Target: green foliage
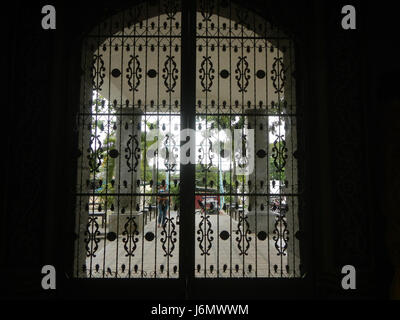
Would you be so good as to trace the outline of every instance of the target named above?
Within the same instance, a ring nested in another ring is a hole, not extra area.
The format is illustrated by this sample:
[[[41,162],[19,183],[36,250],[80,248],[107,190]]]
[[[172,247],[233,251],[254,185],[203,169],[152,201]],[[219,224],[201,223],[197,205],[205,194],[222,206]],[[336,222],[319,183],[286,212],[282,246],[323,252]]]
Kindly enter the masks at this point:
[[[170,193],[175,195],[172,195],[171,198],[171,202],[172,200],[171,206],[171,210],[176,206],[178,209],[179,211],[180,203],[180,195],[179,184],[176,185],[176,186],[172,183],[171,182],[170,189]]]

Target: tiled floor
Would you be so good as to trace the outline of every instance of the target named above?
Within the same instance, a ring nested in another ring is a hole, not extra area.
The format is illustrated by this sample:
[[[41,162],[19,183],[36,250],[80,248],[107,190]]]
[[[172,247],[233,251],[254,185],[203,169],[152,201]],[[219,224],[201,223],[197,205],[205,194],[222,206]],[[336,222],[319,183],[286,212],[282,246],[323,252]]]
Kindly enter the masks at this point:
[[[288,275],[285,269],[287,262],[287,256],[279,255],[275,245],[280,245],[271,235],[264,240],[260,240],[253,234],[243,235],[243,228],[238,226],[238,222],[225,213],[218,215],[210,215],[206,219],[196,212],[196,220],[195,277],[287,277]],[[142,277],[173,278],[178,277],[179,243],[179,225],[176,220],[176,213],[172,211],[170,220],[165,229],[157,227],[154,217],[145,225],[144,231],[131,238],[121,235],[113,241],[106,240],[104,235],[99,243],[99,248],[96,252],[96,256],[87,258],[88,277],[127,277],[138,278]],[[101,233],[104,234],[104,229],[100,229]]]

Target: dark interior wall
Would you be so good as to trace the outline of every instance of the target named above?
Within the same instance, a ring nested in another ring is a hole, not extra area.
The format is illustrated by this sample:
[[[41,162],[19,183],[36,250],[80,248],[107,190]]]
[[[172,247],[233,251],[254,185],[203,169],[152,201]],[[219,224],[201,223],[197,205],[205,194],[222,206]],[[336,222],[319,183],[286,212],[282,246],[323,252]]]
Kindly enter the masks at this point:
[[[398,152],[400,137],[400,132],[397,125],[400,114],[400,110],[398,104],[400,100],[399,82],[400,66],[399,52],[400,47],[396,35],[400,28],[397,11],[390,2],[386,1],[369,6],[369,21],[366,25],[366,31],[363,35],[367,57],[367,64],[370,76],[366,77],[366,93],[364,102],[366,109],[366,133],[370,178],[373,223],[374,223],[372,231],[375,236],[375,268],[381,272],[377,277],[377,287],[385,292],[388,282],[393,275],[393,264],[397,259],[397,270],[399,270],[400,252],[400,228],[398,204],[399,181]],[[384,155],[397,148],[396,159],[390,159],[390,165]],[[397,99],[397,109],[390,108],[389,104]],[[396,190],[394,199],[389,196],[391,190]],[[391,247],[385,246],[384,242],[391,242]],[[397,254],[392,254],[397,250]]]
[[[357,10],[357,30],[345,31],[340,27],[341,7],[349,3],[342,1],[305,0],[301,1],[248,1],[246,5],[295,35],[299,50],[298,67],[302,84],[298,99],[303,110],[307,135],[302,155],[306,165],[309,227],[303,239],[311,243],[310,262],[312,287],[306,295],[312,297],[385,298],[392,272],[384,245],[384,221],[380,206],[379,167],[379,129],[373,129],[376,125],[376,113],[380,112],[377,93],[389,70],[400,70],[391,31],[393,10],[385,10],[385,4],[372,7],[361,1],[351,1]],[[112,1],[63,2],[58,1],[27,3],[13,1],[2,24],[7,36],[3,44],[3,71],[6,76],[6,103],[3,108],[3,145],[5,164],[3,168],[5,192],[2,198],[1,222],[0,267],[3,275],[8,275],[1,285],[1,295],[5,297],[63,297],[63,290],[51,293],[43,291],[40,286],[40,268],[46,264],[56,265],[60,282],[68,282],[64,273],[66,263],[72,258],[71,253],[73,222],[70,218],[72,205],[74,149],[73,116],[79,102],[79,84],[75,80],[79,75],[79,46],[83,31],[88,30],[104,17],[135,2]],[[348,293],[340,289],[340,270],[344,264],[353,264],[357,269],[358,290]],[[57,30],[43,30],[40,25],[42,5],[51,3],[57,8]]]

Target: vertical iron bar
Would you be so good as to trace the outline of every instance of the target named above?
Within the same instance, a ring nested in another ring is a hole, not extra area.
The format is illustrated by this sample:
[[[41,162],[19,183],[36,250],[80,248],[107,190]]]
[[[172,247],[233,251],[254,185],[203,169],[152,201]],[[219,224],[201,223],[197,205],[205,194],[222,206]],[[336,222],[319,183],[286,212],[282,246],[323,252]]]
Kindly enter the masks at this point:
[[[216,48],[217,52],[217,66],[216,70],[217,84],[217,102],[216,100],[218,110],[217,111],[217,123],[218,137],[217,141],[218,145],[217,148],[218,152],[217,157],[217,169],[218,167],[217,174],[217,180],[216,182],[217,190],[218,195],[221,191],[220,186],[221,182],[219,173],[222,168],[221,159],[220,144],[221,146],[219,133],[220,131],[220,78],[218,77],[220,68],[220,41],[218,37]],[[220,271],[219,266],[219,258],[220,260],[219,254],[220,250],[219,245],[220,214],[221,206],[221,194],[217,198],[217,231],[216,235],[217,247],[217,251],[216,255],[217,261],[216,260],[217,267],[216,265],[217,278],[219,278]],[[219,22],[220,22],[219,2],[218,1],[216,10],[217,16],[217,27],[218,35],[219,37],[220,31],[220,26]]]
[[[229,61],[229,102],[230,114],[232,114],[232,56],[231,52],[232,48],[232,20],[231,13],[232,9],[231,7],[231,3],[229,3]],[[232,225],[232,215],[230,218],[230,277],[231,279],[232,275],[232,256],[233,246],[232,248],[233,243],[232,238],[233,240]],[[230,200],[230,210],[232,210],[232,179],[237,177],[232,173],[232,161],[231,160],[230,169],[230,191],[231,195]],[[234,158],[235,154],[233,143],[234,145],[234,131],[230,128],[232,140],[231,149],[231,155],[234,164],[235,162]],[[229,123],[232,124],[232,115],[229,116],[230,120]],[[235,195],[236,193],[236,181],[234,181],[235,185]],[[234,199],[237,199],[236,195]],[[238,203],[235,203],[235,207],[236,205]]]
[[[121,126],[122,124],[122,112],[123,114],[122,107],[123,103],[122,99],[123,93],[123,75],[124,73],[122,68],[123,64],[123,55],[124,49],[123,45],[124,41],[124,18],[122,20],[122,36],[121,69],[121,77],[120,100],[120,105],[119,110],[120,108]],[[119,250],[118,241],[118,237],[120,229],[120,205],[118,205],[117,222],[117,235],[116,258],[116,263],[115,276],[117,279],[118,271],[118,256]],[[110,50],[109,54],[112,55],[112,47],[111,43],[113,38],[110,38]],[[119,173],[119,179],[121,182],[121,162],[120,160]],[[120,128],[120,145],[122,140],[122,133],[122,125]],[[130,218],[132,218],[132,200],[131,200]],[[110,28],[110,32],[112,27],[112,21],[111,19]],[[132,103],[132,107],[134,110],[134,99]],[[129,256],[129,265],[131,262],[131,256]],[[132,185],[131,183],[131,194],[132,192]],[[136,41],[134,37],[134,45]],[[130,272],[130,265],[129,267],[129,274]],[[124,12],[121,14],[124,16]],[[121,157],[118,158],[121,160]],[[111,91],[109,94],[111,95]],[[132,118],[132,122],[134,122],[133,120]],[[132,199],[132,196],[130,198]]]
[[[257,69],[256,60],[256,44],[258,40],[254,39],[253,46],[253,55],[254,59],[253,63],[254,67],[253,69],[254,89],[253,87],[254,95],[254,115],[255,119],[254,124],[254,128],[252,128],[254,131],[254,152],[257,152],[257,130],[259,130],[257,126],[257,104],[256,75],[256,67]],[[257,277],[258,272],[257,267],[258,269],[257,256],[257,225],[258,227],[257,220],[257,208],[258,204],[257,199],[258,198],[256,195],[254,203],[255,209],[254,207],[255,213],[254,235],[255,255],[255,277]],[[254,193],[258,194],[257,189],[257,162],[256,155],[253,155],[254,163]],[[255,34],[256,27],[255,22],[255,16],[252,12],[253,20],[253,24],[254,36]],[[262,114],[261,123],[265,120],[264,116]],[[263,179],[263,177],[260,178]]]
[[[160,31],[159,33],[160,28],[161,0],[158,0],[158,12],[159,14],[157,18],[157,31],[158,29],[157,36],[157,114],[156,118],[157,118],[156,124],[157,130],[157,136],[156,143],[159,144],[159,113],[160,91],[160,36]],[[154,277],[157,278],[157,261],[158,229],[158,215],[160,214],[159,210],[158,197],[156,196],[156,214],[154,227],[155,229],[154,234],[155,232],[155,237],[154,241],[155,245],[154,254]],[[155,186],[156,194],[158,193],[158,173],[159,167],[158,169],[159,160],[158,147],[157,149],[157,154],[155,158],[156,164],[156,177],[154,182]]]
[[[282,201],[281,174],[283,173],[280,168],[279,174],[279,206],[278,210],[279,218],[279,228],[277,238],[280,255],[280,277],[283,278],[283,260],[282,243],[283,239],[282,234],[282,214],[281,216]],[[280,90],[277,89],[278,97],[277,105],[278,107],[278,150],[280,150],[282,144],[281,135],[281,99]],[[279,39],[277,41],[277,61],[279,61],[280,56],[279,54],[280,50]],[[279,152],[278,153],[279,161],[278,160],[279,169],[282,165],[282,158]],[[280,71],[281,66],[278,62],[277,67],[277,71],[278,75],[280,75]],[[277,77],[278,85],[278,89],[279,89],[281,85],[280,80],[280,76],[279,76]],[[279,28],[278,33],[279,35]]]
[[[242,226],[241,224],[242,232],[240,241],[242,241],[244,248],[246,233],[247,231],[245,227],[245,180],[246,180],[244,175],[242,175],[242,209],[241,218]],[[243,31],[244,27],[243,24],[240,24],[241,34],[240,40],[241,48],[241,71],[243,74],[241,80],[243,88],[244,75],[243,66],[244,42],[244,38]],[[246,121],[246,115],[245,117],[244,106],[245,105],[244,98],[244,90],[242,90],[241,95],[241,105],[242,109],[241,116],[243,119],[242,126],[241,131],[242,129],[242,139],[244,135],[246,122],[248,125],[248,120]],[[246,254],[242,253],[243,258],[242,261],[242,274],[245,278],[245,255]],[[241,151],[243,156],[245,145],[242,145]]]
[[[144,136],[144,168],[143,179],[144,191],[143,209],[145,209],[146,189],[146,185],[147,151],[147,102],[147,78],[145,75],[144,91],[145,89],[144,104],[144,117],[143,126],[145,131]],[[144,44],[145,52],[145,66],[144,73],[146,76],[148,65],[147,67],[148,59],[148,2],[145,3],[146,11],[145,15],[146,19],[145,34],[145,46]],[[145,240],[144,236],[145,230],[145,224],[143,220],[142,243],[142,250],[141,257],[142,255],[141,264],[141,279],[144,275],[144,246]],[[152,204],[150,201],[150,206],[149,211],[150,217],[151,219],[151,208]],[[146,225],[147,223],[147,216],[146,218]]]
[[[104,241],[103,260],[103,270],[105,270],[106,261],[107,235],[107,204],[105,207],[105,215],[104,236]],[[111,79],[109,76],[108,87],[108,92],[107,115],[107,125],[108,123],[109,125],[110,117],[110,109],[111,83]],[[106,198],[107,200],[108,188],[108,172],[109,164],[108,147],[109,143],[108,142],[107,145],[107,150],[106,154],[107,154],[106,176]],[[111,62],[111,45],[110,43],[109,62],[109,68],[110,70]],[[107,141],[109,142],[110,131],[108,124],[107,128]]]
[[[265,82],[265,87],[266,91],[265,100],[267,116],[266,126],[267,144],[266,150],[267,156],[266,154],[267,164],[267,182],[266,180],[267,186],[267,224],[267,246],[268,268],[268,277],[272,276],[271,275],[271,270],[270,247],[270,236],[269,232],[270,228],[270,201],[271,197],[270,188],[270,149],[269,144],[270,146],[269,131],[269,117],[268,104],[269,106],[268,92],[269,88],[268,83],[268,42],[269,41],[265,40],[265,67],[266,71]],[[265,35],[265,38],[267,38],[267,28],[268,24],[265,21],[265,27],[264,31]]]
[[[196,3],[193,1],[182,1],[182,58],[181,63],[182,67],[181,78],[181,129],[189,128],[195,130],[195,125],[196,69],[196,40],[195,36],[196,28]],[[181,176],[180,191],[181,195],[180,210],[181,214],[180,219],[181,230],[180,235],[179,252],[180,250],[179,260],[180,278],[186,280],[186,297],[189,297],[189,283],[194,275],[194,245],[195,223],[195,183],[195,163],[189,163],[185,165],[181,164]],[[190,153],[195,152],[195,148],[191,148]],[[183,198],[182,190],[186,191]],[[181,154],[181,159],[187,155]]]
[[[205,172],[205,192],[206,192],[204,204],[205,205],[204,216],[204,248],[207,248],[208,245],[207,242],[209,240],[207,236],[207,226],[208,228],[207,219],[207,202],[208,198],[207,194],[208,180],[209,172],[207,169]],[[208,79],[207,75],[208,67],[208,27],[208,19],[206,19],[205,24],[206,24],[205,29],[205,48],[206,52],[205,57],[206,57],[205,78],[205,85],[207,89],[208,87]],[[208,90],[205,90],[205,105],[206,109],[205,112],[206,114],[205,119],[205,130],[208,130],[207,124],[208,126]],[[208,167],[209,152],[208,145],[209,142],[208,139],[205,142],[205,158],[204,156],[206,166]],[[207,278],[207,254],[204,254],[204,277]],[[211,17],[211,11],[206,3],[205,8],[205,12],[210,11],[209,13]],[[211,164],[210,167],[211,169]]]

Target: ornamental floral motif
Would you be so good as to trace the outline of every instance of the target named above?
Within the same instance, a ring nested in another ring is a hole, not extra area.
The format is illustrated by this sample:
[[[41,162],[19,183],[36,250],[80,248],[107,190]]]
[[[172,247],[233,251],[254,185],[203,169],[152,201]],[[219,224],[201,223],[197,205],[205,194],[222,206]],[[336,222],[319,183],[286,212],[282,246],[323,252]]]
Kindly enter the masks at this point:
[[[236,74],[235,79],[237,80],[237,84],[239,88],[239,92],[247,92],[247,86],[248,88],[250,77],[251,79],[250,73],[249,64],[247,61],[247,57],[245,56],[243,57],[239,57],[239,59],[236,66],[235,73]]]
[[[164,9],[167,15],[167,19],[170,20],[175,20],[175,16],[178,11],[178,1],[176,0],[166,0],[164,4]]]
[[[273,82],[273,86],[275,89],[275,93],[283,93],[283,89],[285,84],[286,78],[283,61],[283,59],[281,56],[280,58],[274,57],[274,62],[272,66],[271,75],[272,73],[271,79]]]
[[[214,238],[212,235],[214,232],[212,229],[212,225],[209,219],[211,217],[208,215],[204,214],[201,216],[201,220],[199,224],[199,230],[198,228],[197,233],[198,235],[197,240],[199,243],[199,247],[201,251],[201,255],[210,255],[210,250],[212,247],[212,242]]]
[[[99,225],[97,222],[97,217],[91,216],[89,216],[87,225],[86,226],[86,230],[84,233],[85,237],[84,241],[86,250],[86,256],[89,257],[96,257],[96,253],[98,249],[99,245],[98,244],[100,241],[99,234],[100,236]]]
[[[101,165],[101,161],[103,158],[103,154],[102,156],[103,151],[102,144],[100,140],[99,135],[91,135],[89,145],[91,146],[87,149],[88,153],[88,156],[90,172],[99,172],[99,169]]]
[[[140,65],[140,62],[138,58],[138,55],[132,56],[134,55],[130,55],[130,59],[128,63],[128,67],[126,70],[127,74],[126,76],[128,80],[129,90],[132,91],[138,91],[138,88],[140,84],[140,81],[142,77],[142,69]]]
[[[126,161],[127,159],[128,172],[133,172],[131,171],[137,172],[137,167],[139,163],[141,148],[140,150],[139,142],[137,136],[138,135],[129,135],[129,140],[127,141],[127,145],[125,149],[126,154],[125,157]]]
[[[286,146],[286,142],[283,135],[278,135],[274,142],[274,145],[272,149],[272,154],[273,162],[277,172],[283,172],[286,164],[286,160],[288,157],[288,150]]]
[[[103,85],[105,76],[105,72],[106,68],[105,67],[104,61],[102,58],[102,54],[98,55],[94,54],[91,68],[92,76],[92,80],[93,90],[96,91],[102,91],[101,86]]]
[[[175,88],[177,83],[178,76],[178,72],[177,65],[174,59],[176,57],[167,55],[167,59],[164,64],[163,73],[162,77],[164,80],[164,84],[166,88],[166,92],[175,92]]]
[[[289,238],[289,234],[288,225],[286,219],[283,214],[279,214],[276,218],[273,233],[274,234],[273,239],[275,242],[275,247],[277,250],[277,254],[278,256],[282,255],[284,256],[288,253],[284,252],[287,250]]]
[[[239,255],[248,255],[248,250],[250,247],[250,243],[252,239],[249,235],[251,232],[249,228],[248,216],[239,215],[238,231],[237,229],[235,233],[239,236],[236,237],[237,245],[239,251]]]
[[[177,234],[176,227],[174,222],[174,218],[171,218],[167,217],[163,226],[163,230],[161,232],[161,238],[160,240],[162,244],[162,248],[164,252],[164,256],[167,257],[173,257],[172,251],[173,252],[175,248],[175,244],[177,241]]]
[[[203,60],[200,66],[199,72],[200,76],[199,76],[202,89],[203,92],[209,92],[211,91],[211,87],[213,83],[213,79],[215,78],[214,73],[215,73],[215,69],[213,68],[213,64],[210,56],[208,57],[203,56]]]
[[[127,221],[124,226],[124,230],[122,233],[123,237],[122,241],[124,244],[124,248],[126,252],[125,256],[127,257],[130,256],[134,256],[134,252],[136,249],[138,240],[140,239],[136,236],[139,235],[138,227],[135,221],[135,217],[131,216],[127,217]]]

